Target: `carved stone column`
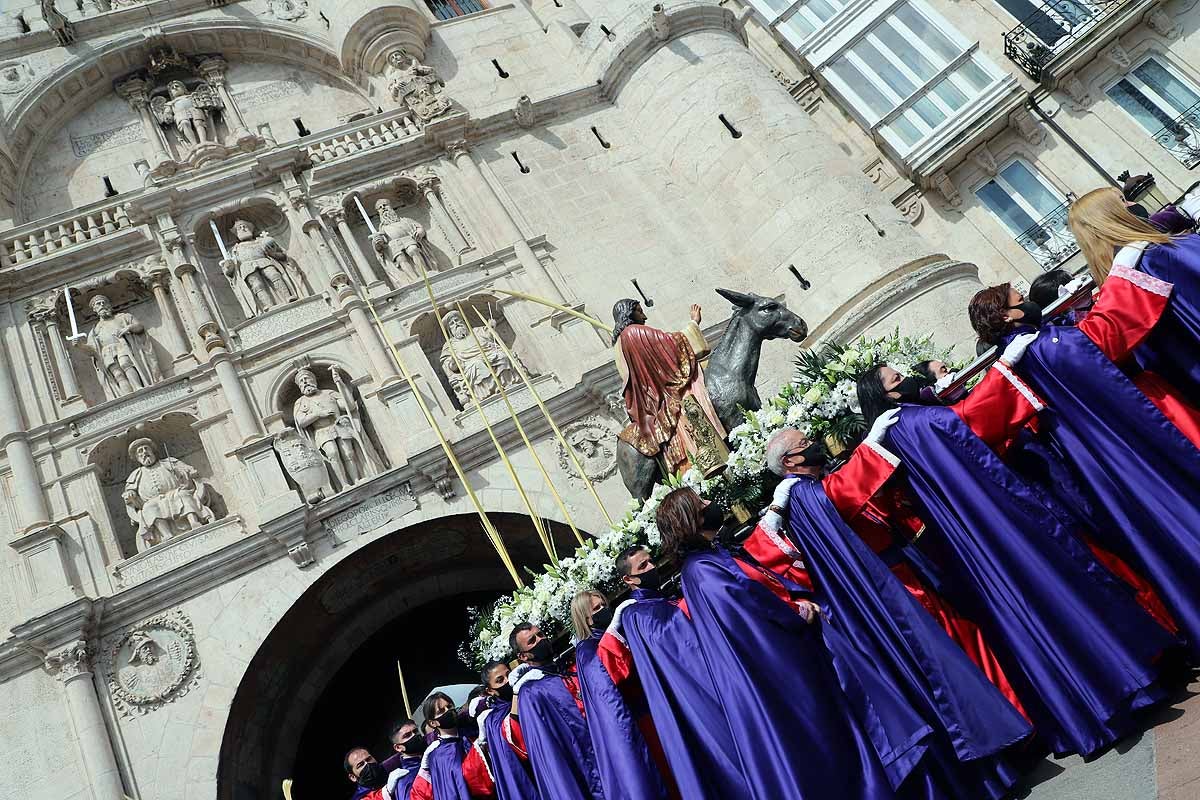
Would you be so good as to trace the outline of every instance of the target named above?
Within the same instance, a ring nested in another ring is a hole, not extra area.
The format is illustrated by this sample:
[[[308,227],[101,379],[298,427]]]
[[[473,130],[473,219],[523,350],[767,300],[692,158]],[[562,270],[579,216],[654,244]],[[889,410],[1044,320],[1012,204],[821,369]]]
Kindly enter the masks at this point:
[[[360,281],[368,284],[368,290],[377,285],[386,284],[376,265],[375,261],[369,258],[354,235],[347,218],[347,213],[344,206],[340,203],[326,205],[321,208],[321,214],[335,225],[342,240],[353,258]]]
[[[85,641],[77,640],[46,654],[46,665],[64,686],[67,703],[93,799],[98,800],[123,800],[125,794],[111,740],[101,712],[101,707],[93,679],[92,666],[93,655]]]
[[[31,320],[41,328],[49,345],[56,366],[62,395],[61,402],[65,404],[79,397],[80,393],[73,365],[63,337],[55,309],[51,306],[34,310],[30,315]],[[53,380],[54,376],[48,376]]]
[[[247,151],[251,151],[257,146],[259,139],[249,131],[241,112],[234,100],[225,79],[225,75],[228,65],[224,59],[217,57],[212,57],[204,60],[198,66],[206,81],[216,89],[223,103],[230,113],[235,124],[235,130],[230,135],[240,148]]]
[[[36,464],[26,433],[27,428],[22,416],[7,354],[0,347],[0,436],[13,476],[13,498],[17,513],[16,526],[22,533],[46,525],[51,521]]]
[[[149,107],[149,86],[143,79],[132,78],[116,86],[116,92],[126,100],[138,116],[145,136],[153,149],[153,153],[147,154],[153,174],[159,174],[164,164],[174,160],[168,149],[159,127]]]
[[[356,334],[366,351],[376,376],[382,386],[400,379],[394,359],[388,352],[385,344],[380,338],[382,332],[377,329],[365,307],[365,301],[356,293],[352,284],[346,275],[339,273],[332,278],[331,286],[343,310],[347,312]]]
[[[447,151],[462,174],[468,185],[468,189],[482,199],[485,205],[491,209],[493,218],[500,228],[504,240],[513,246],[519,260],[524,268],[531,291],[554,302],[568,302],[566,298],[530,246],[507,208],[500,199],[474,160],[465,140],[458,140],[447,144]]]
[[[454,250],[460,261],[463,253],[471,249],[462,232],[455,223],[445,207],[440,194],[441,178],[430,172],[419,175],[418,187],[423,194],[439,226],[444,232],[451,246]]]
[[[146,276],[146,282],[153,294],[167,335],[167,344],[174,360],[179,361],[192,356],[192,349],[186,333],[175,312],[169,291],[170,271],[164,267],[150,271]]]
[[[303,244],[307,262],[304,266],[311,270],[310,283],[317,292],[321,286],[328,285],[332,272],[336,272],[336,263],[329,260],[328,247],[323,238],[319,222],[314,216],[308,206],[305,195],[285,192],[277,196],[277,205],[284,213],[291,227],[304,233]]]

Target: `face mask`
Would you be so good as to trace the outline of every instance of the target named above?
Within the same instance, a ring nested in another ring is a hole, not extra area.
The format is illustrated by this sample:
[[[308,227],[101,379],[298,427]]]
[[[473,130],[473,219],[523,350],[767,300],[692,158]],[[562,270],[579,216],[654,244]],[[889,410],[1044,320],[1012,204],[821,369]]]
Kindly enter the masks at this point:
[[[803,466],[820,467],[825,465],[828,461],[828,457],[823,444],[815,441],[798,454],[804,459]]]
[[[613,611],[610,607],[605,607],[593,612],[591,626],[595,630],[606,630],[613,618]]]
[[[659,575],[657,567],[653,567],[640,574],[635,576],[640,582],[636,588],[652,591],[657,591],[661,590],[661,576]]]
[[[534,662],[545,664],[551,662],[554,657],[551,640],[543,638],[528,652]]]
[[[1126,207],[1131,214],[1144,220],[1149,220],[1150,215],[1146,208],[1140,204],[1134,203]]]
[[[1010,307],[1009,310],[1020,310],[1023,315],[1021,319],[1013,321],[1019,324],[1028,324],[1036,327],[1040,325],[1042,318],[1042,310],[1038,305],[1029,301],[1026,301],[1015,306]]]
[[[724,519],[724,514],[721,508],[715,503],[709,503],[703,510],[702,515],[701,530],[717,531],[722,527]]]
[[[495,690],[499,699],[504,702],[511,703],[514,695],[514,690],[511,684],[506,683]]]
[[[381,788],[387,784],[387,774],[379,763],[375,762],[370,762],[364,766],[357,779],[358,784],[363,787],[373,790]]]
[[[888,394],[894,393],[899,395],[899,401],[911,403],[921,403],[921,390],[926,387],[926,383],[913,376],[907,376]]]
[[[452,708],[433,718],[433,722],[437,723],[438,729],[440,731],[447,729],[457,728],[458,724],[458,715],[456,709]]]
[[[416,734],[401,743],[402,751],[404,755],[411,757],[416,757],[421,755],[427,747],[425,740],[419,734]]]

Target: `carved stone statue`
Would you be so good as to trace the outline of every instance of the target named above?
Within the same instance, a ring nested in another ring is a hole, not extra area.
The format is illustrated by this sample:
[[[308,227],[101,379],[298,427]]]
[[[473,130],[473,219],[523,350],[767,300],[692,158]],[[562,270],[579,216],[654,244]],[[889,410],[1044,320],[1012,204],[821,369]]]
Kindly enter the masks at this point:
[[[481,401],[499,392],[499,388],[490,371],[495,372],[504,388],[520,383],[520,377],[509,358],[496,341],[491,331],[483,327],[474,327],[474,339],[471,329],[458,311],[452,310],[444,315],[443,320],[450,338],[444,344],[441,351],[440,364],[460,404],[466,407],[471,403],[468,385],[473,389],[476,397]],[[454,356],[462,366],[460,371]]]
[[[437,262],[423,226],[415,220],[401,216],[395,211],[390,200],[385,198],[377,201],[375,205],[379,221],[379,232],[372,237],[372,243],[388,269],[399,273],[399,277],[392,275],[398,286],[422,280],[422,271],[427,272],[434,270]]]
[[[232,230],[236,241],[230,249],[229,258],[221,261],[221,266],[246,316],[252,317],[277,305],[296,300],[300,294],[301,276],[292,273],[292,266],[287,254],[274,238],[264,232],[256,236],[254,223],[240,219],[233,223]]]
[[[224,107],[219,95],[209,83],[201,81],[190,93],[182,81],[175,80],[167,84],[169,98],[158,94],[151,102],[151,108],[156,119],[163,125],[174,124],[181,141],[189,150],[203,143],[214,141],[216,127],[211,113]]]
[[[111,302],[106,295],[96,294],[89,303],[99,320],[80,346],[89,352],[95,371],[108,399],[114,399],[150,385],[161,380],[162,375],[150,338],[141,322],[133,315],[126,312],[115,314]]]
[[[208,488],[195,468],[175,458],[158,458],[155,444],[150,438],[138,438],[129,445],[128,452],[140,465],[132,471],[126,481],[123,497],[128,515],[137,528],[137,545],[140,552],[213,520],[214,516],[208,504]]]
[[[392,74],[388,87],[393,99],[398,105],[408,108],[419,121],[426,122],[447,113],[452,107],[449,99],[442,94],[444,83],[433,68],[422,64],[406,50],[402,48],[390,54],[388,59]]]
[[[340,370],[335,366],[330,366],[330,374],[338,391],[320,388],[315,374],[308,368],[299,369],[293,379],[303,395],[293,404],[293,417],[296,428],[312,448],[319,451],[332,475],[337,480],[339,492],[379,471],[381,462],[367,438],[362,425],[362,412],[345,383]]]
[[[610,476],[616,469],[615,438],[621,427],[606,416],[593,415],[587,418],[573,422],[564,428],[564,437],[589,480],[599,482]],[[560,467],[572,480],[581,477],[574,461],[559,442],[557,446]]]
[[[55,37],[59,45],[64,46],[74,43],[76,36],[74,26],[64,14],[55,8],[55,0],[41,0],[40,5],[41,14],[49,29]]]

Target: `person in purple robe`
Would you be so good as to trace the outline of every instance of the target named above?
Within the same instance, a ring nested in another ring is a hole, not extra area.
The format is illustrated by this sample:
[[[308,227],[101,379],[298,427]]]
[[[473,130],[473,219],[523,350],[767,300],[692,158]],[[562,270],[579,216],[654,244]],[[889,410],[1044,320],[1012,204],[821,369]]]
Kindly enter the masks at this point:
[[[1068,216],[1069,225],[1087,261],[1090,273],[1098,286],[1105,284],[1118,250],[1131,246],[1140,252],[1131,255],[1129,266],[1175,287],[1162,320],[1134,353],[1142,368],[1160,375],[1194,406],[1200,406],[1200,234],[1172,236],[1130,213],[1119,191],[1111,187],[1088,192],[1072,204]],[[1178,206],[1183,213],[1195,220],[1200,212],[1200,190],[1193,190]]]
[[[514,694],[512,686],[509,682],[510,669],[507,663],[493,660],[485,664],[481,672],[481,679],[487,688],[487,705],[477,718],[480,736],[476,743],[484,753],[491,770],[498,800],[538,800],[538,793],[527,763],[523,762],[507,743],[508,735],[505,731]]]
[[[388,777],[384,792],[384,800],[410,800],[410,792],[420,767],[421,757],[427,746],[414,721],[410,719],[404,719],[393,725],[389,737],[394,753],[382,762],[382,766]]]
[[[712,711],[725,721],[720,736],[728,732],[743,783],[737,797],[866,800],[911,796],[907,778],[924,781],[919,766],[932,730],[853,646],[819,617],[821,609],[771,573],[736,559],[714,543],[717,531],[704,529],[705,501],[686,487],[666,495],[655,514],[665,553],[681,562],[681,586],[699,646],[701,662],[692,667],[706,669],[720,693],[721,705]],[[947,797],[930,788],[915,795],[924,798]]]
[[[537,625],[526,622],[516,625],[509,638],[510,645],[520,664],[510,677],[515,695],[509,723],[509,745],[530,763],[541,800],[605,800],[595,751],[589,734],[576,676],[557,667],[551,640],[543,635]]]
[[[916,546],[937,564],[950,599],[980,625],[1040,737],[1058,754],[1077,752],[1088,758],[1131,729],[1129,713],[1159,699],[1155,662],[1174,639],[1143,612],[1131,595],[996,454],[1044,407],[1037,395],[1011,371],[1037,337],[1029,334],[1008,343],[1001,358],[966,399],[953,406],[919,405],[897,371],[879,364],[860,376],[857,388],[863,415],[869,422],[885,410],[900,406],[897,422],[888,431],[884,445],[905,464],[904,481],[928,526]]]
[[[604,595],[594,590],[586,590],[577,594],[572,603],[572,617],[576,635],[575,662],[588,730],[593,744],[606,800],[667,800],[668,790],[639,726],[640,709],[632,710],[598,652],[600,641],[612,619],[612,612]]]
[[[782,430],[767,443],[768,465],[781,477],[788,475],[783,520],[770,520],[766,524],[785,522],[789,539],[803,555],[819,604],[837,609],[831,623],[876,665],[935,729],[926,763],[931,779],[955,797],[1000,799],[1016,782],[1019,774],[1003,753],[1033,734],[1029,723],[955,643],[866,542],[847,525],[821,480],[821,462],[795,464],[795,453],[786,449],[800,432]],[[900,462],[882,446],[869,440],[860,446],[895,465]],[[856,449],[854,459],[865,451]]]
[[[481,752],[472,741],[461,733],[463,712],[456,708],[452,699],[443,692],[433,692],[422,704],[422,714],[432,725],[437,737],[425,750],[417,776],[410,789],[410,800],[481,800],[495,796],[495,787],[490,772]]]

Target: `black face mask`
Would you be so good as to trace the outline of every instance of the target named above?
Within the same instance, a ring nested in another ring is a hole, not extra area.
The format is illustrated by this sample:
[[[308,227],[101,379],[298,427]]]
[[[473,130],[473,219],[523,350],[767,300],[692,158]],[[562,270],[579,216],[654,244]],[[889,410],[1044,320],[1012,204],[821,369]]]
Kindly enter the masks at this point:
[[[608,627],[612,620],[613,616],[613,610],[606,606],[592,613],[591,627],[595,630],[603,631]]]
[[[889,395],[893,392],[899,395],[899,401],[910,403],[922,403],[921,390],[927,386],[926,382],[914,376],[909,376],[902,379],[900,383],[889,392]]]
[[[458,711],[452,708],[445,711],[431,720],[437,724],[439,732],[448,729],[456,729],[459,723],[458,718]]]
[[[1135,216],[1148,221],[1151,216],[1145,207],[1138,203],[1134,203],[1126,207],[1129,212]]]
[[[1035,327],[1039,326],[1042,320],[1042,310],[1037,304],[1030,301],[1026,301],[1014,306],[1010,307],[1009,310],[1020,310],[1024,316],[1019,320],[1014,320],[1018,324],[1028,324]]]
[[[495,690],[499,699],[504,702],[511,703],[514,695],[514,690],[511,684],[506,683],[496,689]]]
[[[722,527],[724,520],[724,511],[715,503],[710,503],[702,510],[702,515],[701,530],[718,531]]]
[[[828,458],[824,445],[822,443],[814,441],[807,447],[798,453],[803,459],[803,466],[820,467],[826,465]]]
[[[547,664],[553,661],[554,655],[552,643],[549,639],[543,637],[531,650],[527,651],[534,661],[541,664]]]
[[[635,576],[639,581],[639,585],[635,588],[652,591],[661,591],[662,580],[657,567],[651,567],[651,568]]]
[[[357,779],[357,783],[362,787],[373,790],[381,788],[387,784],[387,774],[380,763],[374,762],[370,762],[364,766]]]
[[[426,750],[427,744],[422,736],[415,734],[408,739],[401,742],[402,752],[405,756],[412,757],[418,757]]]

